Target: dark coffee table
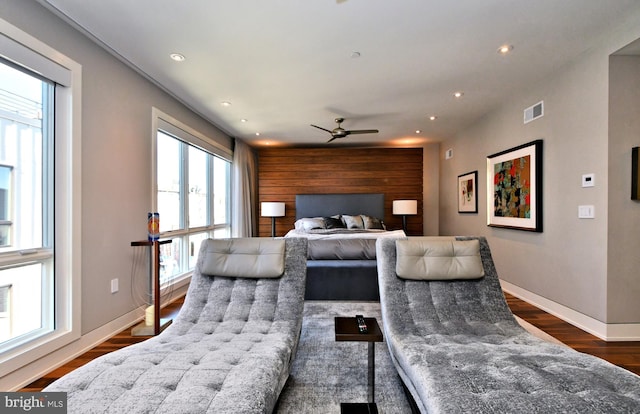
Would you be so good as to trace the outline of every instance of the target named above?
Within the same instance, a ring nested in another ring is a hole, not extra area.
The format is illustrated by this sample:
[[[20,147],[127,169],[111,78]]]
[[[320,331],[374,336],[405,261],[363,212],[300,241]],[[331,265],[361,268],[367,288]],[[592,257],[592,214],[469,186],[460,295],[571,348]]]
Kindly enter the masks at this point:
[[[357,324],[355,317],[335,317],[335,341],[347,341],[368,342],[368,403],[341,403],[341,414],[374,413],[378,413],[376,405],[374,401],[375,381],[375,342],[383,342],[383,334],[377,321],[376,318],[364,318],[368,329],[368,333],[360,333]]]

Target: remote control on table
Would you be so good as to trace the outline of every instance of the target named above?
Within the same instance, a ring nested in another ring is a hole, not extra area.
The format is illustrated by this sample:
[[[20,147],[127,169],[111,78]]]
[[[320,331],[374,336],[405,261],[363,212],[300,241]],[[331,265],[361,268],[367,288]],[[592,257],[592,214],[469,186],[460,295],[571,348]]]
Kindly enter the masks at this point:
[[[364,317],[361,315],[356,315],[356,320],[358,327],[359,332],[363,334],[368,332],[368,330]]]

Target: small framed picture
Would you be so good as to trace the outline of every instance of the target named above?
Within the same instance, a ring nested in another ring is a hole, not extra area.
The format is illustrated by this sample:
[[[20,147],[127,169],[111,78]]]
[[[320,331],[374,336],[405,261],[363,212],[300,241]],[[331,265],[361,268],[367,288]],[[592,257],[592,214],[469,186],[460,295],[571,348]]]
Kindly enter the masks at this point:
[[[542,140],[538,140],[491,155],[487,159],[487,191],[488,203],[487,220],[489,226],[537,232],[542,232]]]
[[[478,213],[478,196],[477,187],[478,171],[474,171],[458,176],[458,213]]]

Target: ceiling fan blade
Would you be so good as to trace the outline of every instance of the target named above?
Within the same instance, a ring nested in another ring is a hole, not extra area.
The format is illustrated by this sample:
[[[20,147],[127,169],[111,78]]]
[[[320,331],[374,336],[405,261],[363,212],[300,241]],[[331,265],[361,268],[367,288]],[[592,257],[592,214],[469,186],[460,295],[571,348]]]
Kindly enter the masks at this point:
[[[341,138],[337,136],[333,136],[331,139],[326,142],[327,143],[329,143],[338,138]]]
[[[327,132],[332,133],[332,131],[318,126],[311,124],[311,126],[322,130]]]
[[[349,134],[365,134],[376,133],[380,132],[376,129],[372,129],[370,130],[356,130],[344,131],[347,132]]]

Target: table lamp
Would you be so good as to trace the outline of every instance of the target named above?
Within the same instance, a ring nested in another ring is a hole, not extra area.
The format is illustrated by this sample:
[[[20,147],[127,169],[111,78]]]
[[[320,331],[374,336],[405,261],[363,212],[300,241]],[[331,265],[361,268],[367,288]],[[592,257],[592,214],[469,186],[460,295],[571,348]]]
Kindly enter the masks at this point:
[[[271,217],[271,237],[275,237],[275,229],[276,231],[275,222],[275,218],[285,216],[285,202],[261,202],[261,216],[266,217]]]
[[[406,220],[406,215],[417,215],[417,200],[393,200],[393,215],[402,215],[403,230],[406,234],[407,231]]]

